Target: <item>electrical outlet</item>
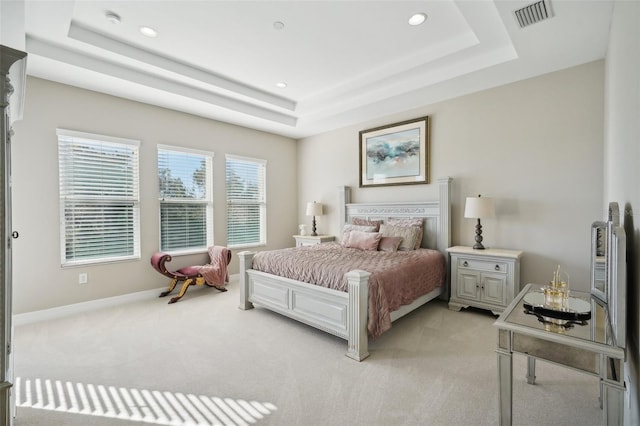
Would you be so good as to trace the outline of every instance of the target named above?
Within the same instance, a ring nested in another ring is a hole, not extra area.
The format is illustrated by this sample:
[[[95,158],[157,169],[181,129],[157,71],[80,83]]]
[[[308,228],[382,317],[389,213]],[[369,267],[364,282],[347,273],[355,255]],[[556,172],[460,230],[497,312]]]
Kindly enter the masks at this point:
[[[81,284],[87,284],[88,282],[88,277],[87,273],[80,273],[78,277],[78,283]]]

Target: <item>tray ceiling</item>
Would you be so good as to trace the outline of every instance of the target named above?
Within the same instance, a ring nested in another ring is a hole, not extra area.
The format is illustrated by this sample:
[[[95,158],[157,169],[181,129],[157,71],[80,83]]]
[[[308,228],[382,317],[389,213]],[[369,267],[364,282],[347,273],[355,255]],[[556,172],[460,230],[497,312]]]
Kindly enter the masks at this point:
[[[449,0],[425,1],[57,1],[25,1],[28,62],[27,71],[30,75],[295,138],[304,137],[477,91],[603,58],[606,52],[612,5],[611,1],[544,1],[551,9],[551,17],[521,29],[514,11],[535,2],[529,1]],[[422,25],[410,26],[407,19],[417,12],[428,16]],[[141,25],[156,29],[157,37],[146,37],[139,32]]]

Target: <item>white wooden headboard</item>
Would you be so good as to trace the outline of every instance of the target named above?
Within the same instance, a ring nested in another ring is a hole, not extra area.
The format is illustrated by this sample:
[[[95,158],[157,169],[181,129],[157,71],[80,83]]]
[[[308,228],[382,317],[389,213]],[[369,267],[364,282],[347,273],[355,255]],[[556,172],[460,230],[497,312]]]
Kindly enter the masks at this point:
[[[452,177],[438,178],[439,192],[439,200],[412,202],[373,203],[351,203],[351,192],[349,187],[343,186],[339,187],[340,229],[346,224],[351,222],[355,217],[373,220],[382,220],[386,221],[391,218],[424,218],[424,233],[421,247],[437,249],[447,256],[446,250],[451,244],[451,211],[450,192]]]

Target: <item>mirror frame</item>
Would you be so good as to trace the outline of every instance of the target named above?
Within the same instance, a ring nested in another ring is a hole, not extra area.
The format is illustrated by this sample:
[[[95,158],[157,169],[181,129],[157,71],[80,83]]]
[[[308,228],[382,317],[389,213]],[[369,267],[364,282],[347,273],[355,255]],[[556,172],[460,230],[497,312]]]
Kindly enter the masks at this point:
[[[608,222],[600,221],[594,221],[591,226],[591,266],[590,270],[591,276],[591,293],[603,302],[607,303],[609,294],[607,283],[607,267],[606,256],[608,228]]]
[[[609,317],[609,321],[615,340],[616,346],[626,348],[626,237],[624,228],[620,226],[620,216],[618,203],[610,202],[608,212],[608,218],[607,222],[597,221],[591,225],[591,293],[606,304]],[[604,287],[602,290],[597,284],[601,274],[603,259],[604,261]]]

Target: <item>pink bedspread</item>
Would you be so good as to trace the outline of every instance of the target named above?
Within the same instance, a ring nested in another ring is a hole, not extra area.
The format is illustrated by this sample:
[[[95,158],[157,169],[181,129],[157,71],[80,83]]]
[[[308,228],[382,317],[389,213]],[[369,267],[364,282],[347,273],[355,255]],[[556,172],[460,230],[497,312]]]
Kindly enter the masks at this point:
[[[445,283],[445,259],[443,254],[437,250],[421,249],[410,251],[394,252],[366,251],[342,247],[338,242],[318,245],[260,252],[255,255],[252,269],[341,291],[347,291],[347,281],[344,275],[354,269],[364,270],[372,274],[369,280],[368,332],[376,338],[391,327],[390,313],[411,302]]]

